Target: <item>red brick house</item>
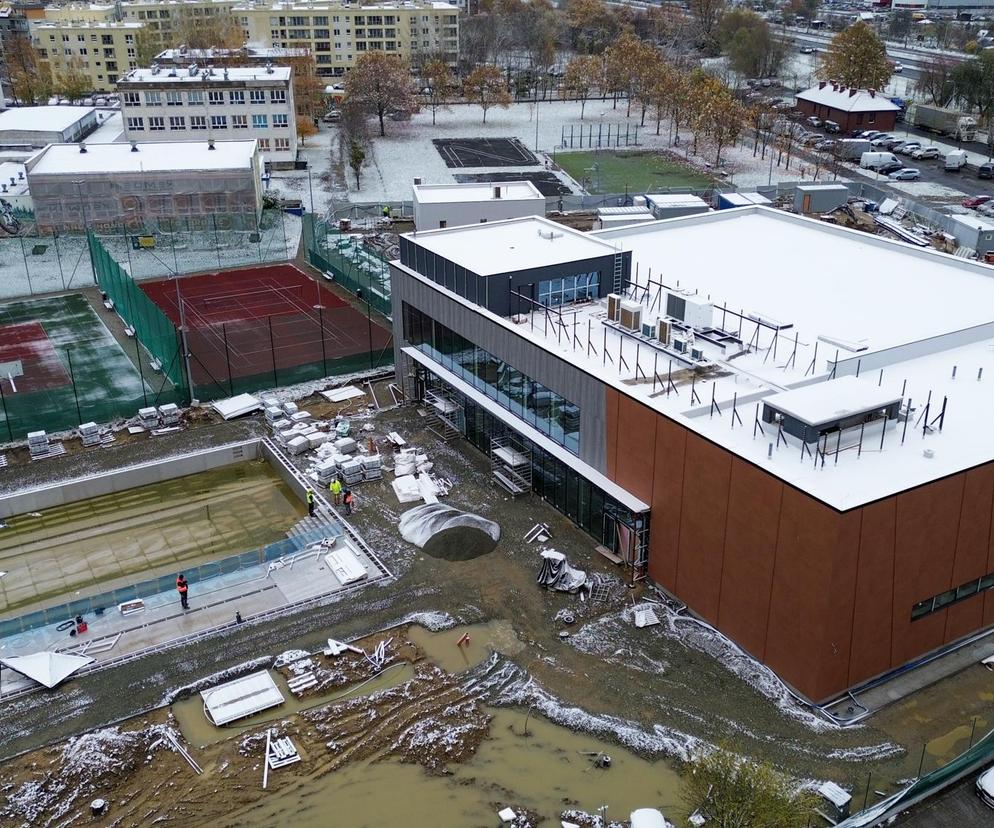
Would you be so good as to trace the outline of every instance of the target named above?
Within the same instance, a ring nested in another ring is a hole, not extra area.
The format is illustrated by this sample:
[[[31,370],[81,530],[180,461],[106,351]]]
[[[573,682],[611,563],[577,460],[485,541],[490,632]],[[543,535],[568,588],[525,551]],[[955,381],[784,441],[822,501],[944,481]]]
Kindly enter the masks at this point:
[[[839,124],[842,132],[849,132],[859,129],[875,129],[886,132],[894,129],[899,108],[884,95],[873,90],[846,88],[832,82],[822,81],[816,86],[797,94],[797,108],[807,116],[814,115],[824,120],[831,120]]]

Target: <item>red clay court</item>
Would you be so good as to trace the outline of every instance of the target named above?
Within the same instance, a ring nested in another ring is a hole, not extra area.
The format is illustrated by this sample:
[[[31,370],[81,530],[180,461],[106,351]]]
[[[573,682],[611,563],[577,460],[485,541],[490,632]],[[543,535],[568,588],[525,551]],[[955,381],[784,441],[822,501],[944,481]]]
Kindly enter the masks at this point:
[[[58,388],[70,384],[70,379],[61,360],[41,323],[35,321],[0,325],[0,382],[8,393],[14,391],[23,393]]]
[[[191,355],[191,368],[195,385],[233,388],[232,380],[253,378],[279,385],[322,376],[321,372],[330,362],[381,351],[390,343],[391,333],[293,266],[286,264],[225,271],[179,279],[179,290],[188,331],[187,338]],[[175,279],[140,283],[143,290],[178,327],[181,321]]]

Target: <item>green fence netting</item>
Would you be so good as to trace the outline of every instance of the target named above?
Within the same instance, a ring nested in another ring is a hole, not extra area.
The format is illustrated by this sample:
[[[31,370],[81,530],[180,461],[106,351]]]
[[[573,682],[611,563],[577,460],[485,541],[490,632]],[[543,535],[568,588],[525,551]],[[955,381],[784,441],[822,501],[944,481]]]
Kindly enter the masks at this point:
[[[335,282],[353,294],[361,298],[386,317],[391,319],[390,277],[388,263],[379,253],[366,247],[361,240],[339,230],[310,214],[306,214],[303,219],[304,245],[309,263],[333,278]]]
[[[134,331],[136,337],[156,361],[162,373],[177,391],[181,392],[186,388],[180,338],[175,327],[165,314],[148,296],[110,255],[94,234],[88,232],[88,241],[91,257],[101,291],[113,301],[115,310]]]

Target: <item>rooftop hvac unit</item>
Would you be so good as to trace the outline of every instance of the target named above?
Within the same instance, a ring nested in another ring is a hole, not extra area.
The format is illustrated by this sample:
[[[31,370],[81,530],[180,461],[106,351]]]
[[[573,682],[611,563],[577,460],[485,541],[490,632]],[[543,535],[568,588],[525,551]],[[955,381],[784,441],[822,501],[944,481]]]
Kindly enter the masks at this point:
[[[608,309],[608,319],[612,321],[618,321],[620,313],[620,303],[623,301],[621,296],[615,293],[611,293],[607,295]]]
[[[668,343],[670,335],[670,326],[668,322],[662,319],[658,319],[656,325],[655,337],[664,345]]]
[[[679,336],[674,336],[672,344],[675,351],[679,353],[686,353],[687,349],[687,342],[686,338]]]
[[[702,349],[697,347],[691,349],[691,358],[696,361],[702,361],[704,358],[704,354]]]
[[[622,300],[619,306],[619,324],[624,328],[631,331],[641,331],[641,326],[642,306],[636,302]]]
[[[713,324],[713,305],[703,297],[696,295],[686,297],[685,311],[683,319],[690,326],[695,329],[701,330],[711,328]]]
[[[654,326],[650,323],[644,323],[641,325],[642,335],[647,338],[653,338],[655,330]]]

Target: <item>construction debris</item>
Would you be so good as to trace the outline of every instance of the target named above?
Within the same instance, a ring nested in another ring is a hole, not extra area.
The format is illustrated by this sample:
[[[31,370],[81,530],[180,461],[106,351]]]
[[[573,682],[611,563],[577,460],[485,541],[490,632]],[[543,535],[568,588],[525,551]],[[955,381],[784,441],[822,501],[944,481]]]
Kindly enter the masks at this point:
[[[529,530],[525,535],[523,539],[528,543],[539,542],[545,542],[551,538],[551,532],[547,523],[538,523]]]

